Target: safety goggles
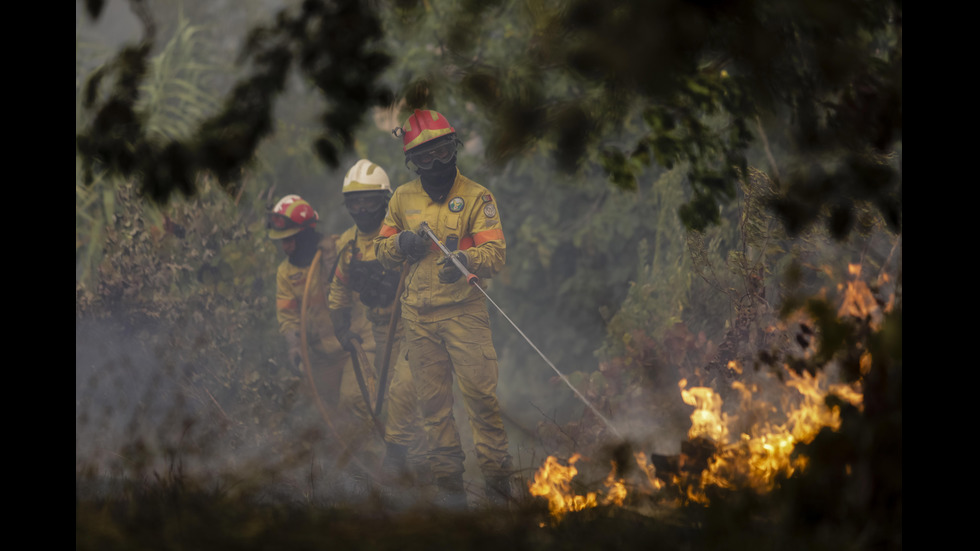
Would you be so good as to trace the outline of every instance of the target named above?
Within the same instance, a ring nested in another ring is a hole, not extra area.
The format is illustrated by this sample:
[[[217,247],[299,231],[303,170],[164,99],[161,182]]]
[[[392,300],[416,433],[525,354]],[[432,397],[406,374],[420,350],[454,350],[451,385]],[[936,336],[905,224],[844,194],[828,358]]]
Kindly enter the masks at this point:
[[[455,138],[449,140],[445,140],[431,146],[424,144],[408,152],[407,159],[421,169],[426,170],[431,169],[437,160],[444,164],[448,163],[456,153],[457,146]]]
[[[295,226],[295,223],[287,217],[281,214],[275,213],[270,213],[267,218],[267,223],[266,225],[268,229],[278,229],[280,230]]]
[[[308,224],[301,225],[297,223],[290,218],[280,213],[269,213],[267,217],[267,221],[266,225],[267,229],[283,230],[303,227]],[[309,222],[316,222],[312,218]]]
[[[384,207],[387,201],[387,197],[384,193],[372,192],[361,192],[344,195],[344,199],[345,205],[349,213],[369,212],[373,212]]]

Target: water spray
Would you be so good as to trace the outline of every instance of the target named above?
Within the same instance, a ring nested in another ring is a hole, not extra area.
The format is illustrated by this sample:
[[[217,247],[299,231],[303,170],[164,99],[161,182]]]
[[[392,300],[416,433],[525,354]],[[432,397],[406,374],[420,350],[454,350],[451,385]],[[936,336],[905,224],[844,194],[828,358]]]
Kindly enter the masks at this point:
[[[558,376],[593,413],[620,438],[624,437],[613,425],[568,379],[546,356],[493,300],[479,284],[479,277],[470,272],[459,260],[438,238],[433,232],[427,223],[423,221],[420,225],[420,232],[432,240],[449,261],[451,261],[473,287],[479,290],[494,307],[511,325]]]

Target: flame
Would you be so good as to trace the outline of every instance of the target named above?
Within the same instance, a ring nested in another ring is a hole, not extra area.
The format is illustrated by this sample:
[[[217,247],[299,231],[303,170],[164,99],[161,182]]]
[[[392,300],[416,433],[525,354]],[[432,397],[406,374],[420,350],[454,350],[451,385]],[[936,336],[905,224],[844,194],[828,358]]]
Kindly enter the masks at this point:
[[[587,492],[583,496],[572,492],[571,481],[578,473],[575,463],[581,459],[581,455],[576,453],[568,461],[568,466],[563,465],[553,456],[548,456],[544,464],[534,475],[534,481],[529,488],[531,495],[547,498],[549,505],[549,513],[554,521],[560,521],[567,513],[596,507],[600,504],[622,506],[627,496],[627,491],[624,479],[616,477],[615,465],[603,482],[607,489],[601,499],[597,492]]]
[[[689,439],[704,437],[723,444],[728,442],[728,417],[721,412],[722,400],[712,389],[705,387],[694,387],[688,390],[685,389],[687,383],[686,379],[682,379],[679,383],[682,399],[686,404],[695,406],[695,411],[691,414],[692,425],[689,431]]]
[[[650,496],[672,487],[671,498],[709,504],[709,489],[752,489],[762,493],[772,490],[781,479],[808,468],[808,457],[795,452],[800,444],[810,443],[824,429],[838,430],[841,424],[840,408],[828,404],[827,397],[831,394],[859,409],[863,407],[863,390],[860,382],[847,384],[831,382],[834,370],[825,368],[814,374],[807,371],[797,372],[784,363],[778,377],[747,375],[752,382],[737,380],[731,386],[740,401],[735,416],[724,412],[722,396],[709,387],[689,386],[683,378],[678,384],[683,402],[694,407],[688,434],[690,448],[679,456],[668,472],[659,474],[642,451],[635,454],[636,463],[646,478],[629,488],[631,492],[644,492]],[[614,468],[605,479],[606,492],[601,496],[593,491],[578,496],[572,491],[571,482],[578,472],[574,465],[581,457],[575,453],[566,467],[550,456],[535,476],[530,494],[547,498],[552,518],[558,522],[566,513],[604,504],[621,505],[627,501],[627,487]],[[893,300],[883,306],[875,299],[867,283],[861,280],[861,264],[851,264],[848,268],[852,280],[839,285],[843,298],[837,315],[867,319],[873,329],[878,329]],[[859,361],[861,374],[869,374],[873,356],[864,350]],[[726,367],[736,374],[744,375],[742,366],[732,360]],[[774,327],[767,332],[785,331],[786,327]],[[805,354],[812,355],[816,347],[807,347]],[[885,274],[879,276],[879,281],[888,281]]]
[[[725,488],[747,487],[762,491],[772,490],[780,476],[787,476],[806,468],[807,458],[803,456],[792,457],[797,444],[811,442],[825,426],[837,431],[841,422],[839,409],[826,406],[827,394],[833,393],[857,407],[861,406],[863,398],[859,385],[829,384],[827,374],[815,376],[807,372],[799,374],[784,366],[785,389],[794,392],[783,392],[779,406],[768,403],[757,395],[758,389],[735,381],[733,388],[741,394],[741,411],[753,413],[762,418],[740,434],[737,441],[729,446],[722,440],[714,439],[715,443],[724,444],[710,460],[707,468],[688,480],[674,480],[682,486],[686,486],[688,499],[695,502],[707,503],[706,489],[710,486]],[[711,394],[711,398],[698,403],[692,417],[691,436],[707,437],[705,432],[695,434],[694,425],[704,424],[704,404],[710,403],[713,417],[733,427],[739,419],[716,414],[721,410],[721,398],[706,388],[702,394]],[[770,419],[781,415],[781,422]]]
[[[681,490],[689,502],[709,504],[708,491],[711,487],[726,489],[750,488],[760,492],[772,491],[780,477],[789,476],[807,467],[807,457],[793,453],[798,444],[810,442],[826,426],[836,431],[841,422],[839,409],[827,405],[826,398],[831,392],[859,408],[862,404],[862,394],[859,384],[830,384],[828,374],[797,373],[783,365],[782,383],[777,388],[777,404],[764,399],[758,385],[736,381],[731,385],[740,397],[740,415],[755,421],[746,429],[744,419],[722,413],[723,402],[720,395],[706,387],[686,388],[688,381],[682,380],[679,385],[683,400],[693,407],[689,439],[713,442],[715,446],[705,468],[698,472],[686,471],[695,460],[680,456],[681,473],[659,476],[645,454],[639,451],[634,456],[640,471],[646,475],[646,481],[633,490],[652,495],[671,485]],[[604,481],[605,491],[577,494],[572,487],[571,481],[579,472],[575,464],[582,456],[575,453],[565,466],[550,455],[534,477],[530,494],[548,499],[551,518],[557,523],[569,512],[605,505],[623,506],[629,491],[623,479],[617,477],[615,465]],[[732,434],[739,435],[730,443]]]
[[[842,292],[844,297],[838,312],[838,317],[851,316],[862,319],[870,317],[872,329],[877,330],[880,326],[883,316],[883,312],[866,282],[861,279],[861,264],[848,264],[848,273],[853,276],[853,280],[838,285],[838,290]]]
[[[646,480],[649,484],[651,490],[656,491],[662,489],[664,486],[664,482],[656,476],[656,469],[654,465],[648,461],[646,454],[642,452],[635,452],[634,457],[640,469],[646,476]]]
[[[739,375],[743,373],[742,367],[741,367],[740,363],[734,360],[730,360],[727,364],[726,367],[735,373]]]

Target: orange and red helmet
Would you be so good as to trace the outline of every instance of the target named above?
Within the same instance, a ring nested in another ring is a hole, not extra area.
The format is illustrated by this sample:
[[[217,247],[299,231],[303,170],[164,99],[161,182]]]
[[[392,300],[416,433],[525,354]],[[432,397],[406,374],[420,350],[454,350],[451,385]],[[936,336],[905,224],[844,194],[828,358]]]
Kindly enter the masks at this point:
[[[438,112],[431,110],[415,110],[402,127],[394,129],[393,133],[403,139],[406,162],[411,161],[418,169],[427,170],[432,169],[437,161],[445,165],[453,164],[457,148],[456,131],[446,118]]]
[[[274,239],[285,239],[307,229],[315,228],[318,218],[318,214],[309,203],[297,195],[287,195],[280,200],[268,215],[267,224],[269,231],[269,238]]]
[[[454,135],[456,131],[444,116],[433,110],[420,110],[416,109],[400,129],[395,129],[396,136],[401,135],[404,143],[403,150],[407,153],[411,150],[433,140],[445,136]]]

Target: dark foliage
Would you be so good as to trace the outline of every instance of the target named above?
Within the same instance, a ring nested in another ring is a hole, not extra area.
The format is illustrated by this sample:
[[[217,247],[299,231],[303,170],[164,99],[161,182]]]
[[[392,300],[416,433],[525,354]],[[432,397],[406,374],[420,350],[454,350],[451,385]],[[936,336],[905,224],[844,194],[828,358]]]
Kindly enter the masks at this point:
[[[785,192],[773,205],[793,235],[822,220],[841,239],[853,228],[855,204],[868,202],[876,207],[894,230],[900,230],[902,208],[900,147],[902,135],[902,5],[891,0],[811,0],[789,3],[766,0],[691,1],[687,0],[623,0],[608,3],[574,0],[535,8],[524,55],[496,68],[481,58],[477,43],[496,29],[484,28],[494,11],[511,9],[506,2],[467,2],[443,13],[422,2],[403,1],[392,6],[410,32],[422,30],[425,17],[440,18],[439,47],[448,51],[446,77],[410,75],[401,93],[407,108],[433,106],[440,87],[457,86],[489,117],[492,127],[486,147],[487,159],[504,164],[542,141],[552,142],[555,161],[565,171],[576,171],[597,151],[613,185],[633,190],[637,173],[653,163],[666,167],[686,166],[693,197],[680,213],[685,225],[696,230],[719,222],[717,207],[734,199],[739,174],[745,171],[749,149],[764,127],[783,167],[771,167]],[[97,101],[95,91],[104,74],[93,78],[86,104],[96,113],[95,122],[75,139],[91,181],[93,170],[143,176],[145,189],[159,201],[178,191],[192,193],[195,174],[210,170],[226,184],[235,179],[263,137],[272,133],[270,110],[294,64],[325,97],[329,106],[320,119],[323,131],[313,144],[321,159],[335,168],[366,108],[394,99],[377,81],[390,59],[375,46],[382,33],[373,4],[349,0],[308,0],[297,14],[280,13],[274,23],[250,30],[243,56],[252,71],[231,93],[222,112],[203,124],[194,137],[181,143],[158,144],[148,140],[133,104],[149,50],[147,44],[123,49],[111,71],[118,79],[104,99]],[[639,137],[617,144],[620,133],[638,111],[646,125]],[[97,17],[101,2],[87,2],[88,12]]]
[[[242,54],[242,62],[247,65],[250,73],[237,84],[226,99],[222,111],[202,123],[190,139],[161,143],[151,138],[136,107],[139,83],[144,78],[152,44],[151,23],[144,18],[148,36],[143,44],[122,49],[112,64],[96,74],[87,82],[84,106],[94,114],[93,123],[76,137],[76,147],[83,160],[86,184],[92,182],[97,171],[139,180],[146,195],[159,202],[166,202],[173,193],[194,194],[196,177],[201,173],[212,173],[225,188],[232,184],[251,160],[259,143],[273,132],[272,114],[276,98],[282,93],[293,66],[326,98],[327,109],[321,116],[322,134],[314,140],[317,153],[328,166],[337,167],[340,152],[350,147],[356,127],[369,107],[388,102],[390,94],[377,84],[377,77],[390,60],[374,46],[381,36],[381,26],[369,3],[347,0],[307,0],[297,14],[282,10],[273,23],[250,30]],[[112,75],[115,81],[103,91],[104,81]],[[98,15],[97,6],[89,5],[90,14]]]
[[[553,152],[559,167],[573,172],[588,162],[590,151],[602,151],[602,163],[614,185],[632,189],[637,173],[654,162],[665,167],[686,166],[694,197],[680,213],[687,227],[697,230],[718,222],[717,207],[734,199],[738,173],[744,173],[750,146],[760,137],[753,129],[765,127],[775,140],[784,167],[786,199],[775,206],[794,234],[829,215],[829,226],[837,237],[848,234],[854,202],[871,201],[895,229],[901,228],[901,165],[879,159],[902,142],[902,7],[895,1],[816,0],[792,3],[752,0],[705,2],[677,0],[625,0],[604,3],[576,0],[536,8],[525,57],[507,60],[509,66],[490,66],[481,58],[481,37],[498,31],[472,15],[491,8],[461,9],[446,15],[448,29],[467,29],[467,33],[445,37],[445,44],[461,67],[463,90],[489,114],[494,133],[487,148],[491,160],[505,162],[543,140],[557,144]],[[647,126],[632,144],[615,143],[638,111]]]

